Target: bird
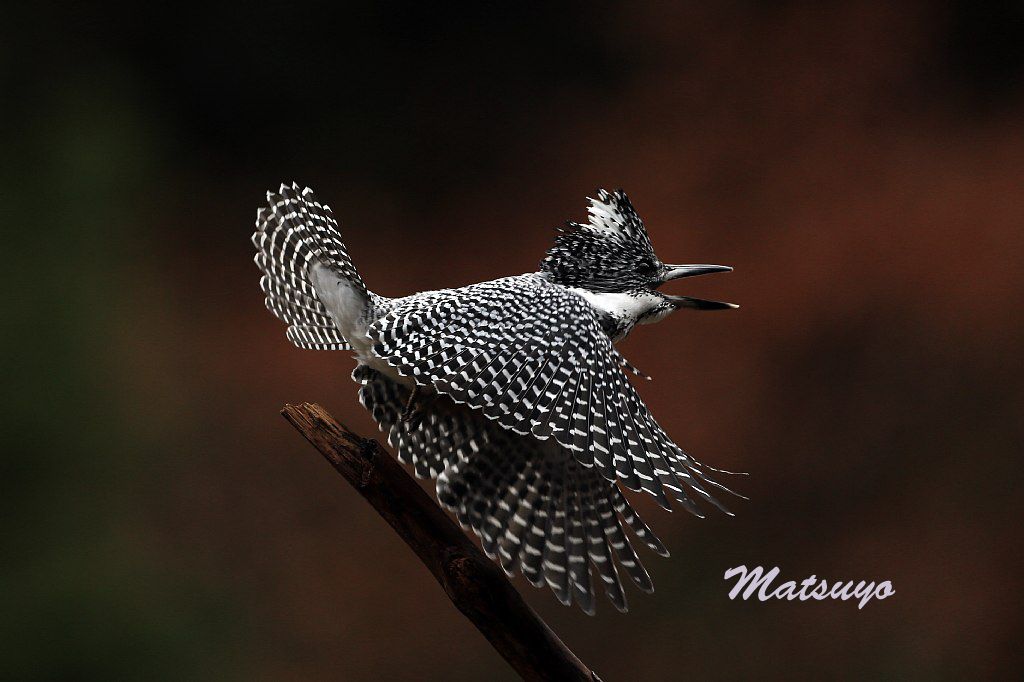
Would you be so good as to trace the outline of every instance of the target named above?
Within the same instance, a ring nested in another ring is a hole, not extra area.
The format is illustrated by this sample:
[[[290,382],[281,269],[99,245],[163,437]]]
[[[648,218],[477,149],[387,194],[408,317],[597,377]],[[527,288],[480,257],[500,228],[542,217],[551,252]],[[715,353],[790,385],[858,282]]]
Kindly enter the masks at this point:
[[[424,291],[392,299],[370,291],[353,264],[332,211],[309,189],[293,183],[267,193],[266,204],[258,209],[253,242],[267,309],[288,325],[285,337],[300,349],[351,351],[357,362],[351,378],[359,385],[359,397],[403,463],[411,465],[415,475],[435,481],[437,499],[465,529],[476,533],[485,553],[511,577],[518,572],[534,587],[548,586],[559,601],[593,615],[597,583],[617,610],[628,609],[622,574],[643,592],[653,592],[653,582],[635,550],[633,537],[658,555],[668,556],[668,550],[636,512],[622,488],[646,493],[668,511],[674,501],[703,518],[698,499],[732,515],[711,491],[735,494],[710,473],[732,473],[697,462],[670,439],[641,399],[626,373],[644,377],[614,346],[639,325],[658,322],[679,309],[726,310],[738,305],[664,293],[658,288],[671,280],[733,270],[723,265],[669,265],[657,258],[645,227],[623,190],[600,190],[589,200],[587,222],[561,226],[537,271],[454,288]]]

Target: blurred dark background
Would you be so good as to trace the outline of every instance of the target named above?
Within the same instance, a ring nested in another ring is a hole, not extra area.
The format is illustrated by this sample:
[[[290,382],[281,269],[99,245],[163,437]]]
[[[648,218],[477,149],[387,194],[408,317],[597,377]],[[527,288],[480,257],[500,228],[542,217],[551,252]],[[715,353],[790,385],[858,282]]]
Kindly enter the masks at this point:
[[[632,591],[629,615],[602,603],[595,618],[559,606],[550,594],[516,583],[565,641],[605,679],[1014,679],[1009,664],[1020,637],[1021,468],[1024,320],[1024,7],[1018,2],[583,3],[558,5],[230,4],[183,2],[168,6],[5,5],[1,32],[0,203],[4,236],[4,427],[0,678],[24,680],[512,680],[512,671],[458,613],[404,545],[277,413],[284,402],[319,401],[361,433],[374,429],[357,403],[348,354],[298,351],[263,306],[249,238],[264,191],[292,179],[311,186],[334,208],[365,281],[386,296],[533,271],[561,222],[585,218],[585,197],[597,187],[626,187],[667,261],[731,263],[735,273],[673,284],[668,290],[742,303],[735,314],[679,314],[631,336],[621,348],[653,380],[639,389],[671,436],[704,462],[751,475],[732,482],[752,500],[733,504],[738,517],[669,515],[639,503],[674,554],[668,562],[646,555],[658,590],[653,597]],[[781,568],[782,580],[890,580],[897,594],[884,602],[730,602],[724,571],[740,564]]]

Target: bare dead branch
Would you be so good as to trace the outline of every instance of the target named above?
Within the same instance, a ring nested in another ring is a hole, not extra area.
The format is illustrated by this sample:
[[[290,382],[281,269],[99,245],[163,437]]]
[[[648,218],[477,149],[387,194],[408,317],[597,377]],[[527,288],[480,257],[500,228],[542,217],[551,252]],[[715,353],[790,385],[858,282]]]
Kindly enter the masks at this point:
[[[298,406],[288,405],[281,411],[286,419],[315,446],[334,467],[373,507],[409,546],[433,575],[456,607],[468,618],[525,681],[547,680],[593,682],[600,679],[573,654],[526,603],[498,566],[484,555],[451,519],[376,441],[362,438],[339,423],[319,405],[305,403]]]

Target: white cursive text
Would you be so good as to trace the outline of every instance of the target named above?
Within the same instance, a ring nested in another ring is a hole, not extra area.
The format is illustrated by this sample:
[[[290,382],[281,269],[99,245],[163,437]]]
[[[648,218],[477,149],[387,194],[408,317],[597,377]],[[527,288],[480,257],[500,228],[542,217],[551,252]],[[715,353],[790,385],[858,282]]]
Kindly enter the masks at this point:
[[[760,566],[748,572],[746,566],[741,566],[729,569],[724,573],[727,580],[739,574],[740,578],[729,594],[729,599],[734,599],[746,587],[742,597],[745,601],[758,589],[758,597],[762,602],[771,598],[804,601],[811,599],[822,600],[827,598],[847,600],[853,597],[860,599],[859,610],[873,597],[881,600],[893,595],[895,591],[889,580],[878,584],[859,582],[855,588],[852,581],[845,583],[839,582],[833,583],[831,590],[825,579],[818,581],[814,575],[800,583],[801,587],[797,590],[797,583],[793,581],[784,582],[772,591],[770,585],[780,572],[777,566],[765,574]]]

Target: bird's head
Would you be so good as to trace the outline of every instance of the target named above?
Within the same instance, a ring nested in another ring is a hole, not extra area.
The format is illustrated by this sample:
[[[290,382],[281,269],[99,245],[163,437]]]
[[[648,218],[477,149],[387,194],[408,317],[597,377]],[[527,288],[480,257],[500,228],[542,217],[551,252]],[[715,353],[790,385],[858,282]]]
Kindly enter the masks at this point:
[[[623,190],[610,191],[598,190],[597,199],[589,198],[589,221],[585,224],[571,222],[559,230],[555,245],[547,253],[539,268],[553,281],[566,286],[596,292],[624,292],[642,290],[653,290],[665,283],[678,278],[732,270],[729,266],[711,265],[669,265],[662,262],[655,254],[645,228]]]

